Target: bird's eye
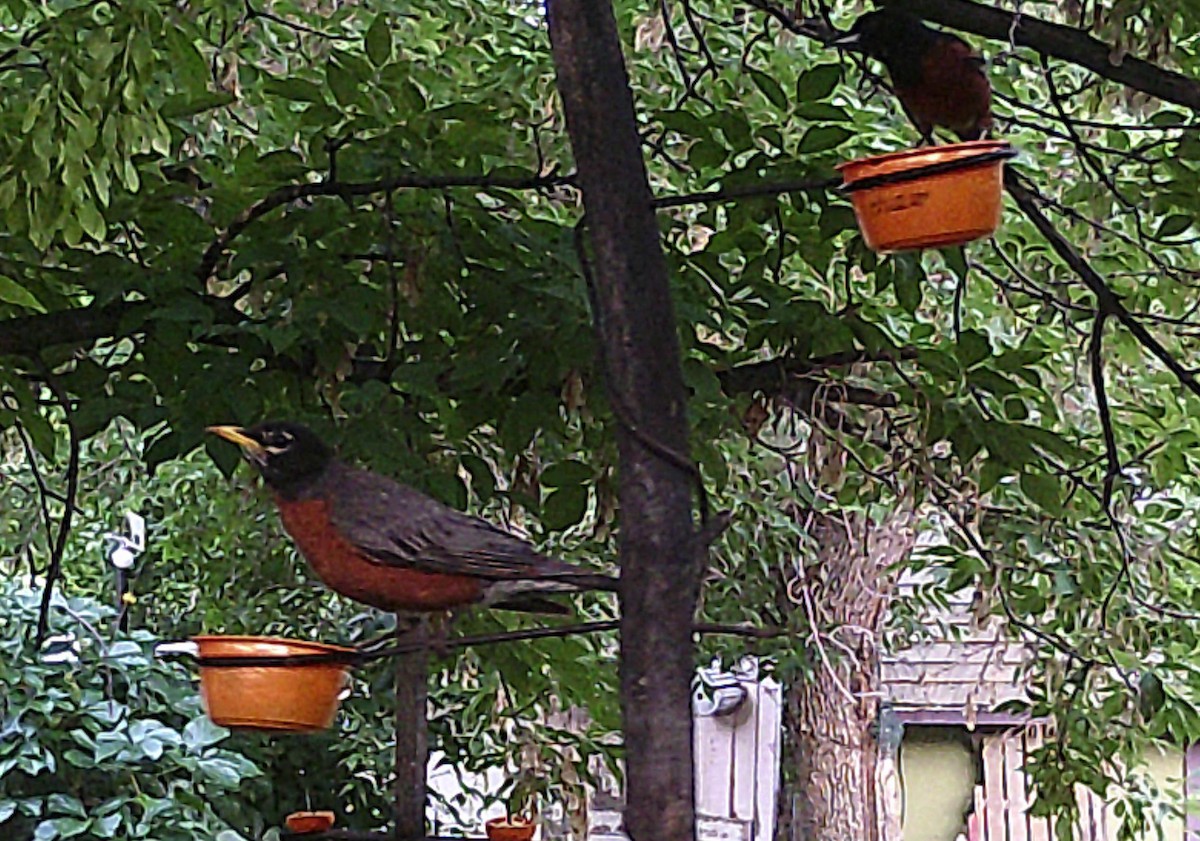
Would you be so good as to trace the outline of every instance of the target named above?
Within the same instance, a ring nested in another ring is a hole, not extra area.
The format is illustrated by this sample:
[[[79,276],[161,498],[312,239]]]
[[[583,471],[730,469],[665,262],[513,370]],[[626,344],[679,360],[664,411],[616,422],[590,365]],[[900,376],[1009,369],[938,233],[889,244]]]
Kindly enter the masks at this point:
[[[267,450],[273,454],[278,454],[286,450],[291,446],[295,439],[291,433],[283,430],[278,430],[270,433],[263,442]]]

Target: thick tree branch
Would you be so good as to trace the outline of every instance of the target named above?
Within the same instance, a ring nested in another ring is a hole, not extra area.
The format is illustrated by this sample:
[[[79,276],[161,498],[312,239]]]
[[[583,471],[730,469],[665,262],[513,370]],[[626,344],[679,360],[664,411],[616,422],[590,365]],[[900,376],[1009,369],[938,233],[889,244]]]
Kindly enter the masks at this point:
[[[140,332],[155,310],[163,306],[164,302],[139,301],[118,301],[101,305],[92,305],[0,320],[0,355],[22,356],[36,360],[44,350],[51,348],[84,346],[102,339],[114,339]],[[226,298],[195,294],[194,298],[212,313],[212,324],[235,325],[248,319],[234,307],[237,294]]]
[[[93,305],[41,314],[35,314],[0,320],[0,355],[32,356],[49,347],[84,345],[102,338],[116,336],[123,319],[128,317],[133,321],[141,321],[133,317],[141,310],[148,314],[154,305],[144,301],[132,302],[122,301],[104,305]]]
[[[925,19],[962,31],[1032,49],[1042,55],[1049,56],[1089,69],[1099,76],[1195,111],[1200,111],[1200,81],[1131,56],[1125,56],[1118,62],[1113,61],[1113,47],[1074,27],[1044,21],[1026,14],[1015,15],[1011,12],[965,0],[880,0],[883,5],[901,6]],[[820,20],[796,18],[782,5],[772,0],[746,0],[748,5],[765,13],[793,33],[827,42],[831,32]]]
[[[1027,14],[1016,15],[1002,9],[965,0],[882,0],[883,4],[900,6],[928,20],[962,31],[1032,49],[1044,56],[1049,56],[1087,68],[1099,76],[1196,111],[1200,111],[1200,81],[1131,56],[1114,61],[1114,48],[1077,28],[1041,20]]]
[[[632,408],[638,436],[619,423],[616,430],[620,459],[621,658],[620,676],[627,758],[628,798],[625,819],[631,838],[665,841],[694,841],[695,822],[691,715],[678,713],[689,708],[693,673],[692,621],[700,584],[700,564],[708,549],[694,529],[691,512],[691,473],[644,444],[647,438],[686,458],[688,447],[687,405],[668,272],[641,149],[634,103],[610,0],[550,0],[547,7],[552,52],[583,198],[593,265],[596,333],[602,347],[606,381],[615,401]]]

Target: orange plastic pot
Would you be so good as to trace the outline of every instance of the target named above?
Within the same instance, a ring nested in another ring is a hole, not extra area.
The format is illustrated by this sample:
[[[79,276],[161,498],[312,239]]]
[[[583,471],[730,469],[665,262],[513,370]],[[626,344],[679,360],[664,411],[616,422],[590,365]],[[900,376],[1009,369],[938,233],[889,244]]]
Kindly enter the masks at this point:
[[[839,164],[843,179],[842,189],[850,194],[858,224],[868,246],[874,251],[889,252],[958,245],[992,234],[999,225],[1002,202],[1002,161],[1017,154],[1007,142],[983,140],[913,149]]]
[[[485,830],[489,841],[530,841],[535,833],[536,825],[533,820],[519,817],[509,817],[507,818],[495,818],[488,820],[485,824]]]
[[[264,659],[339,652],[353,653],[353,649],[299,640],[242,636],[200,636],[193,638],[199,650],[202,701],[209,716],[214,722],[225,727],[302,732],[324,729],[330,726],[336,713],[339,695],[345,685],[348,665],[334,662],[290,665],[264,664],[211,665],[204,661],[222,658]]]
[[[289,814],[285,819],[285,825],[290,832],[300,834],[323,832],[331,828],[335,822],[335,814],[331,811],[303,811]]]

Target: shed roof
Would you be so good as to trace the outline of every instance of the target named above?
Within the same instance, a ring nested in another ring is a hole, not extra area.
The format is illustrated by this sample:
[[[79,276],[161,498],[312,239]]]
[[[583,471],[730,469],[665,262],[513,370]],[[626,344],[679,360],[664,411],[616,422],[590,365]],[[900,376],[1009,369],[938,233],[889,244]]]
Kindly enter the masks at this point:
[[[948,608],[923,608],[917,616],[930,630],[930,637],[915,642],[908,647],[885,654],[882,660],[882,679],[885,696],[902,719],[911,723],[978,724],[1005,724],[1028,719],[1026,715],[997,712],[996,707],[1006,701],[1027,699],[1023,671],[1031,656],[1031,645],[1026,641],[1010,638],[1004,622],[994,615],[976,623],[972,614],[973,591],[965,590],[950,596]],[[906,575],[897,587],[896,599],[912,598],[917,588],[925,582],[923,576]]]

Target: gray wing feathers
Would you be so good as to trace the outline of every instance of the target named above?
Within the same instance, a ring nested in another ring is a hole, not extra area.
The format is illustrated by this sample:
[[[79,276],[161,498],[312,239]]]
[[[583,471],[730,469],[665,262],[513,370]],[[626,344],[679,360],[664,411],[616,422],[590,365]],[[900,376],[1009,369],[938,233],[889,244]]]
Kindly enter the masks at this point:
[[[525,541],[478,518],[467,515],[385,477],[340,465],[329,477],[338,489],[330,515],[336,527],[376,562],[429,572],[472,576],[496,581],[539,579],[580,587],[605,587],[608,577],[587,573],[575,567],[540,554]]]

